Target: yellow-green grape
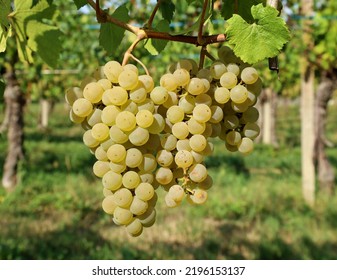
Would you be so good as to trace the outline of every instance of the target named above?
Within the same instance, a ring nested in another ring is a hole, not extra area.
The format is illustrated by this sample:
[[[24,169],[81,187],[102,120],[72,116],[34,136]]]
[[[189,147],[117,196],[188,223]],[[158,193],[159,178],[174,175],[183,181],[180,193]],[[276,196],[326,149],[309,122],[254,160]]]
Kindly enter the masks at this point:
[[[69,112],[69,117],[72,122],[78,124],[82,123],[85,119],[85,117],[80,117],[75,114],[72,109]]]
[[[188,136],[189,132],[187,124],[184,122],[180,122],[173,124],[172,129],[172,134],[178,139],[184,139]]]
[[[101,142],[100,146],[105,150],[103,151],[107,151],[110,146],[114,144],[116,144],[116,142],[109,138],[108,139],[102,142]]]
[[[160,86],[165,88],[168,91],[172,91],[176,90],[177,86],[176,80],[173,74],[169,73],[165,74],[160,78]]]
[[[226,142],[225,143],[226,149],[231,152],[235,152],[238,151],[238,146],[237,145],[233,146],[235,145],[231,145]]]
[[[144,214],[137,216],[138,220],[141,222],[144,227],[149,227],[153,225],[156,219],[156,211],[155,209],[151,207],[151,208],[149,207],[147,211]]]
[[[234,130],[231,131],[226,134],[226,140],[228,144],[233,145],[238,145],[240,143],[241,139],[241,134],[238,132]]]
[[[210,122],[214,124],[216,124],[223,120],[223,115],[224,117],[223,110],[221,109],[222,108],[216,105],[214,105],[210,107],[211,111],[211,117],[209,121]]]
[[[114,87],[103,92],[102,101],[104,105],[113,105],[120,106],[126,103],[128,99],[128,93],[123,87],[115,86]]]
[[[212,154],[214,150],[214,144],[211,142],[207,142],[207,144],[205,148],[201,153],[205,156],[208,156]]]
[[[136,197],[144,201],[148,201],[149,200],[153,197],[155,192],[153,187],[150,183],[146,183],[142,182],[136,187],[135,192]]]
[[[149,139],[150,136],[149,131],[141,127],[137,127],[136,129],[132,131],[129,135],[129,140],[133,145],[137,146],[141,146],[146,144]]]
[[[239,125],[239,120],[237,116],[235,115],[228,115],[224,117],[224,124],[225,128],[230,129],[234,129],[238,127]]]
[[[110,215],[113,215],[114,211],[117,206],[114,201],[114,199],[113,195],[112,195],[105,197],[102,202],[102,208],[104,212]]]
[[[234,73],[230,72],[226,72],[221,76],[220,81],[221,86],[226,88],[228,89],[232,89],[237,83],[237,77]]]
[[[91,130],[92,135],[95,139],[99,141],[103,141],[108,138],[109,134],[109,128],[106,124],[102,123],[98,123],[94,125]]]
[[[211,188],[213,184],[213,180],[211,176],[209,175],[207,175],[206,179],[199,183],[198,184],[198,188],[202,189],[207,190]]]
[[[136,148],[131,148],[127,150],[125,161],[126,165],[131,168],[135,168],[139,166],[142,163],[143,159],[143,155],[141,151]]]
[[[158,105],[162,104],[167,101],[168,97],[168,92],[166,88],[159,86],[157,86],[151,91],[150,96],[151,100],[156,104]]]
[[[126,230],[132,237],[136,237],[141,235],[143,230],[143,226],[139,220],[138,219],[134,219],[131,223],[126,226]]]
[[[154,120],[153,113],[148,110],[140,110],[136,115],[136,121],[137,125],[143,128],[147,128],[152,125],[152,124]]]
[[[246,123],[253,123],[257,121],[259,117],[259,112],[255,107],[251,107],[247,109],[242,115],[242,117]]]
[[[96,161],[93,166],[93,172],[97,177],[101,178],[110,170],[109,163],[105,161]]]
[[[235,112],[241,113],[245,112],[248,108],[249,106],[247,102],[239,103],[237,103],[231,102],[231,106]]]
[[[173,161],[173,157],[172,153],[166,150],[161,150],[157,153],[156,158],[156,159],[159,165],[165,167],[166,167],[170,166]]]
[[[176,146],[177,151],[181,151],[183,150],[190,151],[192,150],[190,146],[189,139],[181,139],[183,140],[178,140]]]
[[[118,163],[110,162],[109,161],[109,166],[111,170],[115,172],[120,174],[125,171],[127,166],[126,165],[125,160]]]
[[[250,106],[254,106],[256,104],[257,100],[257,96],[252,92],[247,90],[247,99],[245,103],[249,104],[247,105]]]
[[[65,101],[71,106],[72,106],[74,102],[78,99],[83,97],[83,95],[82,90],[78,87],[74,87],[67,89],[65,95]]]
[[[136,87],[130,91],[129,95],[131,100],[138,104],[139,103],[144,102],[147,96],[147,92],[145,87],[143,83],[139,81]]]
[[[190,79],[190,75],[188,71],[186,69],[180,68],[181,69],[176,69],[173,73],[173,75],[177,85],[180,86],[184,87],[185,86],[189,83]]]
[[[201,182],[206,179],[207,175],[208,175],[206,167],[202,164],[198,163],[191,166],[190,165],[189,172],[189,176],[191,180],[197,183]]]
[[[204,92],[205,90],[204,84],[202,80],[198,78],[192,78],[189,82],[186,87],[186,89],[190,94],[194,95],[198,95]]]
[[[202,135],[200,135],[196,134],[198,135],[193,135],[189,140],[189,144],[192,149],[193,150],[197,152],[201,152],[202,151],[206,148],[207,142],[206,138]]]
[[[181,202],[185,196],[185,192],[183,188],[180,185],[176,184],[172,186],[169,189],[168,193],[175,202]]]
[[[126,156],[126,150],[124,146],[120,144],[115,144],[111,146],[110,147],[107,151],[107,156],[109,160],[115,163],[116,163],[120,162],[124,160]]]
[[[244,136],[252,139],[256,138],[259,134],[260,133],[260,129],[258,125],[255,123],[248,123],[244,126],[243,130],[243,134]]]
[[[127,188],[129,189],[133,189],[137,187],[139,185],[140,181],[140,177],[137,172],[133,171],[128,171],[124,173],[122,180],[123,185]]]
[[[230,93],[228,89],[224,87],[219,87],[215,90],[214,95],[214,100],[220,104],[224,104],[228,102],[230,98]]]
[[[142,82],[145,88],[147,93],[150,93],[154,87],[154,82],[152,77],[148,75],[140,75],[138,78],[140,82]]]
[[[228,71],[227,70],[226,66],[222,62],[216,61],[210,67],[210,73],[213,79],[219,80],[224,73]]]
[[[166,150],[169,151],[171,151],[175,149],[177,143],[177,139],[174,135],[170,134],[165,134],[161,139],[161,147]]]
[[[78,98],[73,104],[72,109],[75,115],[76,115],[80,117],[87,117],[93,110],[93,108],[92,103],[88,100],[84,98]]]
[[[135,88],[137,86],[138,82],[138,74],[136,73],[132,70],[126,69],[128,70],[123,70],[118,77],[118,82],[120,86],[127,90],[131,90]]]
[[[104,73],[108,80],[112,82],[112,83],[116,83],[118,82],[118,78],[120,74],[123,70],[123,67],[116,61],[110,61],[104,65],[103,70]]]
[[[162,185],[166,185],[170,183],[173,179],[173,174],[170,168],[164,167],[160,167],[156,172],[155,177],[158,183]]]
[[[80,86],[81,90],[83,90],[87,84],[92,83],[90,82],[95,82],[97,81],[94,77],[88,76],[84,78],[81,82]]]
[[[153,114],[154,119],[152,125],[147,128],[150,133],[153,134],[158,134],[162,132],[165,126],[165,119],[159,114]]]
[[[249,138],[247,137],[243,137],[241,141],[238,145],[238,151],[243,154],[246,155],[250,154],[253,150],[254,145],[253,141]]]
[[[165,196],[164,200],[166,205],[168,206],[166,207],[172,208],[177,207],[180,203],[174,200],[168,192]]]
[[[178,167],[185,168],[186,168],[190,167],[193,163],[193,158],[192,153],[186,150],[180,150],[182,151],[178,151],[175,156],[175,163],[176,163]]]
[[[202,122],[198,122],[194,117],[192,117],[187,121],[188,131],[192,134],[200,134],[204,133],[204,132],[206,128],[206,124]]]
[[[246,84],[254,84],[257,80],[259,77],[258,73],[256,69],[252,67],[247,67],[243,69],[241,73],[241,80]]]
[[[202,163],[204,160],[204,155],[202,153],[194,151],[193,149],[191,152],[191,153],[193,157],[193,163]]]
[[[122,225],[126,225],[129,224],[132,220],[133,219],[133,215],[130,210],[123,208],[117,206],[114,211],[113,216],[115,221]]]
[[[244,86],[240,85],[237,85],[231,89],[230,92],[230,97],[232,101],[238,104],[240,104],[246,101],[248,96],[248,92],[246,88]]]
[[[141,182],[148,183],[152,184],[154,180],[154,178],[153,174],[144,172],[142,171],[141,171],[137,174],[139,174],[141,181]]]
[[[138,70],[137,66],[136,66],[133,64],[127,64],[121,67],[123,67],[123,70],[130,70],[134,72],[138,75]]]
[[[169,121],[173,124],[180,122],[182,122],[185,116],[185,113],[183,109],[179,106],[176,105],[169,108],[168,109],[166,113],[166,116]]]
[[[230,72],[234,73],[237,76],[239,76],[240,72],[240,68],[237,64],[233,63],[231,63],[227,65],[227,71]]]
[[[128,135],[126,134],[119,128],[115,125],[110,127],[110,137],[115,143],[119,143],[120,144],[124,143],[128,141]]]
[[[210,107],[204,104],[197,104],[193,110],[193,118],[198,121],[204,123],[210,120],[212,113]]]
[[[133,195],[129,189],[123,188],[121,188],[114,192],[114,200],[117,206],[125,208],[129,207],[131,204],[133,199]]]
[[[143,214],[147,211],[148,207],[148,203],[145,201],[134,195],[133,200],[130,206],[130,210],[133,214],[138,216]]]
[[[92,82],[88,84],[87,84],[84,89],[83,92],[83,96],[92,103],[97,103],[101,101],[104,90],[102,86],[96,82]]]
[[[147,110],[153,113],[155,111],[155,107],[154,103],[151,99],[147,98],[146,97],[145,101],[144,101],[140,103],[136,105],[138,105],[138,109],[139,111],[142,110]]]
[[[186,59],[182,59],[178,61],[175,66],[175,69],[184,69],[190,72],[191,71],[192,71],[194,67],[193,62],[195,61],[187,59]],[[195,67],[198,68],[198,66]]]
[[[113,192],[112,191],[105,188],[104,189],[103,187],[102,192],[104,196],[105,197],[114,195],[113,194]]]
[[[179,100],[178,97],[177,93],[172,91],[169,91],[168,94],[168,98],[162,105],[163,107],[167,109],[175,105],[177,105]]]
[[[187,95],[180,98],[179,103],[178,103],[180,107],[184,110],[185,114],[190,114],[192,113],[195,106],[195,99],[194,97],[190,95]]]
[[[92,136],[91,130],[88,130],[84,132],[83,137],[83,141],[84,143],[87,147],[92,148],[97,147],[99,145],[99,141]]]
[[[121,112],[119,108],[117,106],[113,105],[109,105],[104,108],[103,109],[101,114],[101,118],[102,122],[109,126],[111,126],[115,124],[115,122],[117,115]]]
[[[137,114],[138,110],[138,107],[136,103],[131,100],[128,100],[128,101],[121,106],[120,105],[121,111],[127,111],[133,113],[134,115]]]
[[[112,86],[111,82],[107,79],[100,79],[96,82],[105,90],[110,89]]]
[[[261,79],[259,78],[258,78],[255,83],[251,84],[247,84],[247,90],[252,92],[253,93],[257,96],[261,93],[263,84]]]
[[[210,82],[211,82],[213,78],[212,77],[211,71],[210,70],[206,68],[203,68],[199,70],[196,76],[197,76],[197,78],[201,79],[205,79],[209,81]]]
[[[194,204],[204,204],[206,201],[208,197],[207,192],[203,189],[195,189],[193,192],[193,194],[189,195],[189,197]]]
[[[195,97],[195,105],[202,104],[204,104],[208,106],[211,106],[213,102],[211,96],[207,95],[209,94],[201,94]]]
[[[116,117],[116,126],[122,130],[125,131],[129,131],[133,130],[136,126],[136,118],[134,114],[128,111],[121,111]]]
[[[98,146],[95,151],[95,156],[97,160],[106,161],[108,160],[107,154],[105,150],[100,146]]]
[[[122,185],[122,175],[118,173],[111,170],[110,170],[106,172],[102,178],[102,183],[105,188],[111,190],[111,191],[115,191],[119,189]],[[109,167],[110,169],[110,165],[109,163]]]
[[[146,172],[152,172],[157,168],[157,164],[155,156],[151,154],[144,154],[143,156],[143,160],[139,166],[138,167],[141,171]]]
[[[202,135],[203,135],[207,138],[211,136],[213,132],[213,126],[215,126],[209,123],[206,123],[205,126],[205,128],[203,132],[202,131]]]
[[[211,85],[209,81],[207,79],[203,78],[201,78],[202,83],[203,81],[204,88],[203,92],[200,94],[207,93],[210,89]]]
[[[96,107],[88,117],[87,115],[87,120],[86,118],[88,125],[90,125],[92,128],[95,124],[100,123],[101,123],[101,118],[102,110],[101,110],[97,108]]]

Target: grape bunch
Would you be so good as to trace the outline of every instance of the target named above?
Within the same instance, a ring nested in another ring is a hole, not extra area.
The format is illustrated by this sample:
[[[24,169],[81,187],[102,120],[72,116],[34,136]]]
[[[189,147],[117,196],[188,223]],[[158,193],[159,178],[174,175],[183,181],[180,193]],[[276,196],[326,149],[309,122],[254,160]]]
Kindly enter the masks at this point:
[[[253,151],[253,140],[259,135],[259,128],[256,122],[260,114],[254,106],[261,89],[262,84],[256,70],[240,61],[228,47],[221,47],[218,53],[219,59],[206,68],[199,69],[194,60],[184,59],[170,66],[168,72],[161,76],[159,85],[155,85],[151,76],[139,74],[137,67],[131,64],[121,65],[116,61],[110,61],[96,71],[93,76],[85,79],[80,86],[69,89],[66,93],[66,101],[71,106],[70,119],[84,128],[83,141],[97,159],[93,167],[94,174],[102,180],[104,197],[101,208],[111,216],[115,224],[124,226],[131,236],[139,236],[144,228],[154,224],[156,217],[155,207],[158,197],[155,190],[161,185],[166,192],[165,202],[168,207],[176,207],[185,199],[192,204],[203,204],[208,198],[207,190],[211,187],[213,182],[204,163],[205,158],[213,153],[214,148],[211,138],[219,138],[225,142],[225,146],[230,152],[238,151],[245,155]]]

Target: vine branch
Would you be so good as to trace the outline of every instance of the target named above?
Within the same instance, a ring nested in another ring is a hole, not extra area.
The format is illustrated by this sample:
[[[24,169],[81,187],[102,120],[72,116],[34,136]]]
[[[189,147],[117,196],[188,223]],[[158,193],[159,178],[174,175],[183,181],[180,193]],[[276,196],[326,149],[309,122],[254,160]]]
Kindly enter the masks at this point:
[[[203,29],[205,18],[205,16],[209,0],[205,0],[203,4],[202,14],[201,14],[199,27],[198,32],[198,36],[197,40],[199,45],[203,45]]]
[[[148,21],[147,26],[150,29],[152,29],[152,25],[155,15],[157,12],[161,3],[161,0],[157,0],[157,2],[152,12]]]
[[[152,30],[143,29],[121,21],[112,17],[100,8],[98,12],[97,12],[96,7],[96,2],[92,0],[87,0],[88,4],[99,14],[103,18],[105,18],[105,22],[109,22],[126,30],[136,35],[139,40],[150,39],[158,39],[172,41],[187,43],[196,45],[197,46],[203,45],[204,46],[210,44],[222,42],[226,41],[226,34],[218,34],[214,35],[202,36],[202,45],[198,41],[198,36],[178,35],[172,35],[164,32],[160,32]]]

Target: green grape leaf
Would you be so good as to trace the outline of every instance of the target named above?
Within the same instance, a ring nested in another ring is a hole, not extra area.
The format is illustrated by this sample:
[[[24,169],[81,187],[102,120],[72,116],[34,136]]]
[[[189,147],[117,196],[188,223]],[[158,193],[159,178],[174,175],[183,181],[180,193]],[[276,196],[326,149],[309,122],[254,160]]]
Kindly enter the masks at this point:
[[[225,20],[229,19],[234,14],[239,14],[244,20],[248,22],[252,22],[254,20],[251,11],[251,7],[258,4],[267,2],[264,0],[246,0],[242,1],[232,0],[222,0],[221,13]]]
[[[0,5],[1,9],[0,10],[0,26],[4,26],[4,27],[8,28],[9,24],[7,17],[11,10],[11,5],[10,7],[11,1],[9,0],[0,0]]]
[[[175,10],[175,6],[173,2],[170,0],[164,0],[160,2],[160,4],[159,9],[162,14],[163,18],[169,22],[171,22],[172,21]]]
[[[284,44],[288,42],[290,38],[290,33],[283,19],[278,16],[278,11],[270,6],[265,7],[261,4],[260,4],[251,8],[252,15],[255,21],[254,23],[250,24],[245,21],[241,16],[234,14],[227,22],[228,24],[225,31],[227,36],[227,40],[229,44],[233,45],[233,52],[245,62],[252,64],[267,58],[276,56],[282,48]]]
[[[32,53],[35,52],[51,67],[55,67],[60,53],[62,44],[61,45],[60,37],[61,33],[58,28],[50,23],[56,13],[56,5],[51,5],[45,0],[41,0],[34,4],[37,1],[29,0],[14,0],[15,9],[9,16],[11,20],[13,30],[15,35],[20,59],[30,63],[34,62]]]
[[[116,51],[120,44],[124,36],[125,30],[125,29],[119,27],[111,23],[102,23],[101,25],[99,37],[99,42],[102,47],[106,50],[109,55]],[[130,19],[128,12],[129,12],[124,3],[123,5],[117,8],[111,16],[114,18],[119,20],[125,22],[129,21]]]
[[[11,27],[10,25],[9,29],[6,29],[1,26],[0,27],[0,52],[4,52],[6,49],[7,44],[7,40],[11,35]]]
[[[79,9],[89,3],[85,0],[74,0],[75,6],[76,4],[77,9]]]
[[[149,52],[149,53],[153,55],[157,55],[162,51],[163,51],[166,46],[168,42],[167,40],[153,39],[151,39],[147,41],[147,42],[144,46]],[[169,32],[170,28],[169,26],[169,22],[166,20],[161,20],[154,29],[157,31],[162,32]]]

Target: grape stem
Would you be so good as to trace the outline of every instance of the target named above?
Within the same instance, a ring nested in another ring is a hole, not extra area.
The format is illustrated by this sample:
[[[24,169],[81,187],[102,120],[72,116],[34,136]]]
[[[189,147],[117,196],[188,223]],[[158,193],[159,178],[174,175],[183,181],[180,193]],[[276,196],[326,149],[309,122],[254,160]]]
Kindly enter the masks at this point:
[[[152,25],[155,15],[157,12],[161,3],[161,0],[157,0],[157,2],[153,10],[147,23],[147,28],[152,29]]]
[[[101,22],[109,22],[126,30],[137,35],[137,38],[140,38],[140,40],[149,39],[159,39],[163,40],[181,42],[191,44],[198,46],[205,46],[209,44],[217,43],[226,41],[226,34],[218,34],[212,35],[202,36],[202,42],[198,43],[198,36],[178,35],[172,35],[168,33],[155,31],[153,30],[140,28],[127,23],[125,23],[117,19],[110,16],[97,5],[93,0],[87,0],[88,4],[93,8],[100,17]]]
[[[206,54],[207,50],[206,51],[206,46],[202,46],[201,49],[200,54],[199,65],[199,69],[202,69],[203,67]]]
[[[203,7],[200,19],[197,41],[199,45],[203,45],[203,29],[205,18],[205,16],[209,0],[205,0],[203,4]]]

